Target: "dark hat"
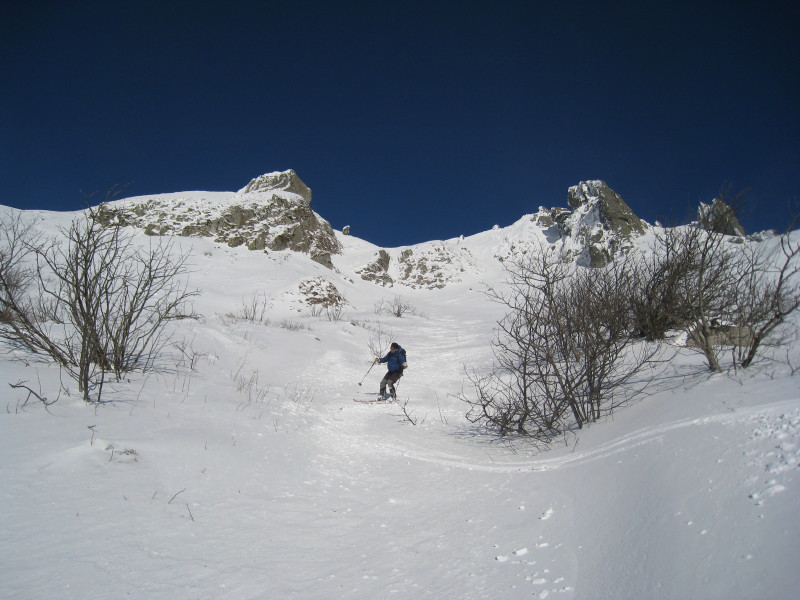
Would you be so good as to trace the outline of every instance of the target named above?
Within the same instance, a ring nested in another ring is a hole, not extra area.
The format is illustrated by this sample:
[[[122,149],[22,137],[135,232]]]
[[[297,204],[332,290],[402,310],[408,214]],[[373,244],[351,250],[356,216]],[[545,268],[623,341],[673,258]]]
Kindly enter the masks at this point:
[[[401,347],[396,342],[392,342],[390,347],[394,349],[398,349]]]

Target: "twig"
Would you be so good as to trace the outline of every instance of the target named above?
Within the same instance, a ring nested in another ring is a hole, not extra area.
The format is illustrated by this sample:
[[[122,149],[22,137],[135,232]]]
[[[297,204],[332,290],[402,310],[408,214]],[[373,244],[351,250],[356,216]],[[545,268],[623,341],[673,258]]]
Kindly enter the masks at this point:
[[[48,399],[37,393],[32,389],[26,385],[27,381],[19,381],[15,384],[9,383],[9,386],[14,389],[24,389],[28,391],[28,395],[23,405],[24,406],[28,401],[32,395],[42,402],[45,407],[52,405],[56,400],[48,401]]]
[[[417,421],[412,418],[407,409],[408,399],[406,401],[402,403],[398,402],[398,406],[399,405],[404,415],[405,419],[409,421],[413,425],[417,426]]]
[[[800,366],[796,366],[792,363],[789,350],[787,348],[786,353],[786,364],[789,366],[790,370],[792,376],[796,375],[800,370]]]
[[[186,491],[186,487],[175,494],[168,502],[168,504],[171,504],[174,499],[180,494]]]
[[[447,425],[447,421],[442,412],[441,406],[439,401],[438,392],[435,394],[437,402],[437,406],[440,418],[440,422],[441,422],[446,425]]]

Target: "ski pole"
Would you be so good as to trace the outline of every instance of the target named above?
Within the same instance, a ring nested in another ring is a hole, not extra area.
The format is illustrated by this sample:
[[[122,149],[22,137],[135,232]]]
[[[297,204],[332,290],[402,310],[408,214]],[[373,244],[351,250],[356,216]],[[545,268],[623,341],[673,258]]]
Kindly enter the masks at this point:
[[[362,386],[363,381],[364,381],[369,373],[376,363],[374,361],[372,364],[365,375],[362,379],[358,384],[360,386]]]

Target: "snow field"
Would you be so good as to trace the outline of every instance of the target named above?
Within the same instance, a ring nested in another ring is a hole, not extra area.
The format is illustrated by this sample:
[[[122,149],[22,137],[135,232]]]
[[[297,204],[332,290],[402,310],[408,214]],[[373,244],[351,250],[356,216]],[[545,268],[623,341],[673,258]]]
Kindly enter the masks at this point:
[[[487,271],[442,290],[383,289],[361,281],[351,273],[374,249],[352,238],[334,273],[298,255],[253,253],[200,240],[179,240],[179,246],[192,247],[192,284],[203,291],[195,305],[202,318],[177,324],[176,337],[183,345],[161,371],[107,386],[104,406],[84,406],[73,389],[47,411],[6,384],[24,380],[53,398],[61,387],[58,371],[47,364],[0,361],[4,411],[0,417],[2,515],[0,519],[0,598],[106,599],[110,597],[228,599],[293,598],[311,599],[442,598],[489,599],[794,598],[799,582],[800,522],[796,517],[800,455],[800,385],[785,370],[711,377],[699,369],[696,355],[679,356],[674,377],[663,381],[641,401],[544,453],[524,441],[499,440],[467,423],[459,396],[464,384],[464,367],[483,369],[492,365],[488,340],[501,310],[478,293],[480,280],[498,281],[500,274]],[[408,350],[410,367],[399,386],[400,400],[418,424],[413,426],[395,404],[363,405],[351,401],[355,395],[375,392],[384,369],[370,367],[369,338],[379,325]],[[305,315],[293,290],[297,279],[318,273],[332,280],[350,303],[339,322]],[[269,300],[268,323],[247,321],[230,316],[254,293]],[[401,293],[418,312],[399,319],[373,313],[375,302]],[[473,256],[488,254],[485,245],[471,248]]]

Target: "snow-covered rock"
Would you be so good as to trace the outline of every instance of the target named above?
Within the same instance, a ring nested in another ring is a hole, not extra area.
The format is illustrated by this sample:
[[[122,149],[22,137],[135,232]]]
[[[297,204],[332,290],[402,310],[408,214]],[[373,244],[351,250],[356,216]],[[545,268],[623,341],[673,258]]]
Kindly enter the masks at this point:
[[[269,173],[254,179],[237,193],[190,192],[137,197],[102,204],[98,210],[99,219],[106,225],[128,225],[140,228],[149,235],[170,235],[212,238],[233,247],[243,245],[252,250],[291,250],[308,254],[318,262],[332,269],[331,255],[339,252],[341,247],[329,223],[310,208],[311,192],[293,170],[283,172]]]
[[[418,289],[434,289],[462,281],[461,274],[468,271],[473,273],[478,271],[474,258],[466,247],[461,247],[462,237],[454,240],[422,243],[411,247],[390,250],[380,249],[367,264],[357,269],[356,273],[363,279],[391,288],[395,283]]]
[[[623,199],[603,181],[584,181],[568,189],[568,202],[573,211],[569,216],[559,213],[554,220],[558,223],[563,240],[562,256],[567,260],[576,260],[581,266],[601,267],[611,262],[618,253],[626,251],[633,246],[632,239],[636,236],[644,234],[648,225],[637,217]]]
[[[312,196],[312,190],[302,181],[294,170],[290,169],[288,171],[267,173],[253,179],[243,188],[239,190],[239,194],[244,194],[256,192],[285,191],[297,194],[303,198],[308,206],[311,204]]]
[[[745,229],[740,223],[733,208],[719,198],[715,198],[711,204],[701,203],[698,210],[698,221],[703,228],[707,230],[732,236],[745,236]]]

